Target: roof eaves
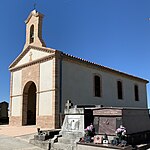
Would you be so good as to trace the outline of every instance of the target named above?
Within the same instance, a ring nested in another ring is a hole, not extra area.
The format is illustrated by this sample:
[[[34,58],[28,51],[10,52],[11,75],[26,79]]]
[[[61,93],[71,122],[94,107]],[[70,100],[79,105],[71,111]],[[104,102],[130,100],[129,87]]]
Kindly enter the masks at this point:
[[[15,66],[23,57],[31,48],[39,50],[44,51],[51,53],[53,53],[57,50],[51,48],[41,47],[40,47],[29,45],[26,49],[22,51],[18,57],[10,64],[9,69],[10,70],[13,66],[14,68],[14,64]]]
[[[76,60],[81,61],[85,63],[87,63],[91,65],[94,65],[95,67],[99,67],[105,70],[113,72],[119,74],[130,77],[135,79],[140,80],[144,82],[149,83],[149,81],[145,79],[132,75],[130,75],[130,74],[119,71],[105,66],[103,66],[99,64],[92,62],[89,61],[78,57],[76,57],[72,55],[65,53],[62,52],[62,55],[64,55],[68,57],[72,58]]]

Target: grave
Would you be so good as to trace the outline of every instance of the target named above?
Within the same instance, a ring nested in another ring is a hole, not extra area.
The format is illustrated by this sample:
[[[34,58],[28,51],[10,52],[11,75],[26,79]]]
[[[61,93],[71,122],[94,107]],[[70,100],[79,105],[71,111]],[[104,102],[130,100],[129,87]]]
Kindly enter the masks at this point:
[[[94,137],[94,142],[90,143],[82,142],[77,142],[76,150],[80,150],[87,149],[87,150],[106,149],[125,149],[129,150],[136,149],[146,149],[150,148],[150,125],[149,110],[147,109],[118,108],[106,107],[100,107],[102,108],[97,108],[93,109],[93,113],[94,119],[93,126],[94,124],[96,134]],[[126,134],[122,136],[115,136],[117,135],[116,130],[119,134],[121,128],[121,134],[123,130]],[[118,141],[116,141],[112,139],[116,139]],[[114,141],[116,142],[114,145]]]
[[[67,134],[67,137],[74,136],[71,138],[78,138],[84,136],[84,130],[86,126],[93,122],[93,116],[92,109],[90,108],[84,108],[84,106],[79,105],[81,106],[75,105],[74,107],[70,107],[72,106],[71,101],[67,101],[66,105],[66,109],[64,111],[65,117],[62,128],[61,132],[62,136],[66,136]],[[94,105],[93,107],[95,107]]]
[[[85,149],[94,149],[98,147],[102,149],[127,149],[131,148],[132,149],[131,145],[136,144],[142,144],[141,141],[146,143],[150,143],[150,125],[149,110],[147,109],[116,108],[108,107],[99,107],[88,105],[77,105],[73,106],[73,104],[68,100],[65,106],[66,106],[64,112],[65,116],[62,127],[61,131],[56,133],[47,131],[38,131],[38,135],[35,135],[34,138],[37,141],[41,141],[40,144],[41,145],[46,143],[48,148],[52,150],[60,150],[58,149],[66,150],[66,149],[70,150]],[[126,128],[127,141],[129,145],[124,144],[124,147],[122,148],[118,145],[114,145],[110,144],[112,140],[116,135],[116,129],[121,125]],[[87,143],[86,141],[80,142],[79,141],[85,134],[85,128],[91,124],[93,123],[95,130],[96,136],[92,139],[94,139],[94,143]]]
[[[54,138],[54,136],[58,135],[60,131],[60,129],[46,130],[40,130],[40,128],[37,128],[37,134],[33,136],[35,137],[32,139],[31,138],[29,142],[34,145],[38,146],[44,149],[50,149],[51,145],[50,144],[50,139]]]
[[[107,134],[109,140],[109,144],[115,135],[116,137],[116,130],[122,125],[126,128],[127,142],[130,144],[138,144],[138,142],[145,141],[150,141],[150,125],[149,110],[147,109],[142,109],[120,108],[104,107],[102,108],[98,108],[94,110],[93,109],[94,122],[93,122],[95,129],[96,134],[99,135],[104,136],[102,135]]]
[[[93,122],[93,108],[95,108],[95,105],[77,105],[73,106],[73,104],[68,100],[65,106],[66,106],[64,111],[65,117],[63,123],[62,128],[60,132],[61,137],[58,138],[58,143],[51,144],[53,150],[54,149],[58,149],[60,148],[65,149],[65,148],[69,150],[76,149],[76,142],[78,142],[84,135],[85,134],[84,129]],[[57,138],[53,139],[56,140],[56,139]]]

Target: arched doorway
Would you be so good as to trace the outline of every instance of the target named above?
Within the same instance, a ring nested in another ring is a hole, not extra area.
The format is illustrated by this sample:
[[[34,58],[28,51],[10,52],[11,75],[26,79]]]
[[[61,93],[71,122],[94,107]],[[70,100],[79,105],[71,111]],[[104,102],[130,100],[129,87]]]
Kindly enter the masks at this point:
[[[27,83],[24,88],[23,93],[23,100],[22,115],[22,125],[36,125],[36,86],[34,82],[31,81]]]

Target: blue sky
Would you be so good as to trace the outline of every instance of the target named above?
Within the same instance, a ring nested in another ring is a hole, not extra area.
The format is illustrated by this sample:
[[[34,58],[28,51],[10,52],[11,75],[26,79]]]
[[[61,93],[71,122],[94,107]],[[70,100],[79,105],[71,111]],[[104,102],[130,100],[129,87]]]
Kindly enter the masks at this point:
[[[150,22],[148,18],[150,17],[150,0],[46,0],[48,1],[40,0],[36,0],[36,9],[45,15],[43,25],[43,38],[48,48],[49,47],[54,48],[81,58],[124,72],[149,80],[150,80],[150,65],[149,61],[150,55]],[[35,0],[1,0],[0,7],[0,53],[0,69],[1,73],[0,78],[0,101],[4,100],[9,101],[9,93],[10,75],[8,68],[11,63],[22,51],[25,41],[25,21],[33,7]],[[149,83],[147,87],[148,93],[148,100],[150,101],[150,87]]]

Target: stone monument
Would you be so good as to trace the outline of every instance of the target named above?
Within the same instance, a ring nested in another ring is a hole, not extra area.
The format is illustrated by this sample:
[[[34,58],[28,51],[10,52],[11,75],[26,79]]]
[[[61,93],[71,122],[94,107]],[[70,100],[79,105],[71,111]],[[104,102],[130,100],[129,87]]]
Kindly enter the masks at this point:
[[[72,103],[68,100],[66,104],[66,108],[64,112],[65,116],[61,132],[60,132],[64,138],[65,137],[70,138],[70,137],[74,139],[78,138],[78,139],[84,135],[84,108],[77,108],[76,104],[74,107],[70,108],[71,104]]]
[[[84,130],[86,126],[93,122],[93,110],[92,110],[95,105],[93,106],[88,105],[90,106],[84,105],[81,106],[77,105],[73,106],[73,105],[70,100],[67,100],[66,105],[65,103],[65,108],[64,112],[65,116],[63,123],[62,128],[59,134],[62,136],[58,138],[58,143],[51,143],[51,149],[62,149],[75,150],[76,148],[76,143],[83,137],[85,133]],[[53,141],[56,140],[56,137],[55,137]]]

